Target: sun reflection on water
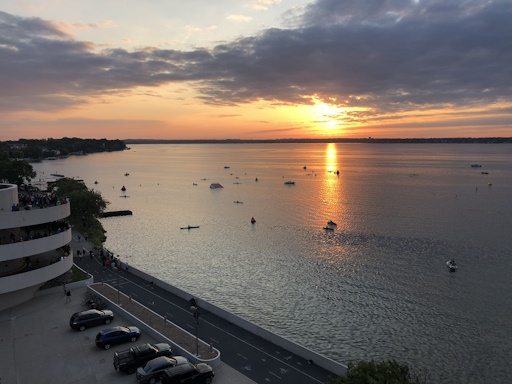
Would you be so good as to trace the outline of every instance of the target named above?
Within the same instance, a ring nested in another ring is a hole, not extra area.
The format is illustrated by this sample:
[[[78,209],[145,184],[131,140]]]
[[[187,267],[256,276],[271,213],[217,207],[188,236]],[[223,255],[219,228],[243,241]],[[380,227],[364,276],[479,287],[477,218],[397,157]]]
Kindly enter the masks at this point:
[[[343,228],[342,219],[343,215],[342,192],[342,175],[339,171],[338,162],[338,154],[336,144],[332,143],[328,143],[325,149],[325,168],[326,172],[324,178],[324,182],[322,188],[322,217],[325,221],[323,225],[327,225],[327,221],[332,220],[337,224],[335,232],[340,230]]]

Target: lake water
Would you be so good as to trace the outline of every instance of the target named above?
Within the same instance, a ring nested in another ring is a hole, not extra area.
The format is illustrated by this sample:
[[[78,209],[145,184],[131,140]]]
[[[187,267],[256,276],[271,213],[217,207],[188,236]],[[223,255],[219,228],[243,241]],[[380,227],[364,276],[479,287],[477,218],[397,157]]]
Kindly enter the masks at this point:
[[[396,359],[416,369],[428,369],[435,383],[501,383],[512,381],[512,151],[511,145],[455,144],[210,144],[163,145],[133,145],[129,151],[96,154],[33,164],[39,178],[46,180],[52,172],[83,179],[88,187],[98,190],[110,204],[107,210],[133,210],[133,216],[101,219],[108,235],[105,246],[136,267],[339,362],[363,359]],[[458,263],[458,271],[450,274],[445,262],[452,257]],[[338,223],[334,231],[323,230],[328,220]],[[215,181],[225,188],[212,190],[208,186]],[[189,224],[201,228],[180,231]],[[296,185],[284,185],[290,179]]]

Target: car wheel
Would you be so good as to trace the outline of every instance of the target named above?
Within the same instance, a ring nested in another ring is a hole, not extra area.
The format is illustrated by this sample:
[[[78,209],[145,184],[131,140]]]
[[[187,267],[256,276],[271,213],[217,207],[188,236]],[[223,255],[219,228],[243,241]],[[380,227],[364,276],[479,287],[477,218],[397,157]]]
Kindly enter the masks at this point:
[[[153,377],[149,379],[149,384],[155,384],[156,382],[156,378]]]
[[[105,344],[104,347],[105,351],[106,350],[110,349],[111,345],[109,344]]]
[[[106,319],[105,322],[105,324],[110,324],[111,320],[112,319]]]
[[[85,325],[81,325],[79,328],[80,331],[84,331],[86,329]]]
[[[130,367],[127,369],[127,373],[129,374],[133,374],[135,371],[135,367]]]
[[[136,336],[132,336],[131,341],[132,342],[136,342],[137,341],[137,337]]]
[[[204,382],[206,383],[204,384],[210,384],[212,381],[212,377],[206,377]]]

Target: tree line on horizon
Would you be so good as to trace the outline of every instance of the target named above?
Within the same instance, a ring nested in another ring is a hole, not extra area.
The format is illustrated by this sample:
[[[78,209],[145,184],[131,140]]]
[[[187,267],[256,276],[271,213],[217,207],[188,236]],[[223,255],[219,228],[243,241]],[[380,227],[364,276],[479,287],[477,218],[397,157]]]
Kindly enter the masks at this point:
[[[464,138],[370,138],[306,138],[302,139],[296,138],[272,139],[178,139],[124,139],[125,144],[224,144],[249,144],[253,143],[260,144],[285,143],[399,143],[422,144],[430,143],[437,144],[495,144],[512,143],[512,137],[490,137],[474,138],[470,137]]]
[[[50,157],[65,157],[73,154],[82,155],[92,153],[102,152],[121,151],[127,149],[125,141],[119,140],[93,139],[69,138],[65,137],[61,139],[55,139],[51,138],[45,139],[21,139],[17,141],[6,141],[0,143],[0,154],[1,158],[16,159],[28,159],[35,161]]]

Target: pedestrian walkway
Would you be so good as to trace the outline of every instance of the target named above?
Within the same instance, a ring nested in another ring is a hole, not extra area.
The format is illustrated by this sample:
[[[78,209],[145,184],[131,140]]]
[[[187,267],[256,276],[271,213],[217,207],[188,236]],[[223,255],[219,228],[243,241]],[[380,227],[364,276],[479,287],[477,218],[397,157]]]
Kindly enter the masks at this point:
[[[292,353],[205,310],[201,310],[201,314],[198,329],[199,338],[207,342],[211,342],[221,353],[221,360],[233,369],[256,383],[267,384],[271,383],[288,384],[322,384],[335,375],[310,361]],[[123,269],[115,270],[110,267],[103,266],[102,262],[96,258],[85,257],[82,261],[75,260],[76,264],[93,275],[95,282],[105,282],[141,303],[150,305],[153,310],[170,321],[191,332],[195,329],[195,320],[190,310],[190,303],[186,300],[170,293],[150,281],[145,280]],[[93,246],[82,238],[79,243],[76,231],[73,235],[72,248],[85,247],[87,253]]]

